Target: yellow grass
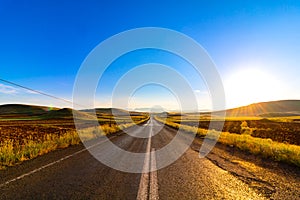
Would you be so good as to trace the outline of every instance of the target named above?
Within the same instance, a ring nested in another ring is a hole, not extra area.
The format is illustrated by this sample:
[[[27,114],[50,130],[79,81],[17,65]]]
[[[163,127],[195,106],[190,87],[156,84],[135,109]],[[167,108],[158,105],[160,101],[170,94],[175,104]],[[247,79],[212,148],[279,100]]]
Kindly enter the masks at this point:
[[[14,140],[7,140],[0,144],[0,166],[11,166],[17,163],[34,158],[40,155],[42,155],[59,148],[63,148],[80,143],[80,140],[76,132],[77,131],[70,131],[61,136],[53,135],[46,135],[43,141],[39,142],[31,140],[25,140],[23,145],[15,144]]]
[[[66,133],[60,136],[49,134],[45,135],[42,141],[36,141],[29,139],[24,141],[23,145],[16,144],[14,140],[6,140],[0,144],[0,169],[3,169],[7,166],[11,166],[19,163],[23,161],[28,160],[47,153],[56,149],[61,148],[65,148],[71,145],[80,144],[81,140],[85,141],[93,139],[101,136],[110,134],[115,133],[126,128],[142,123],[148,120],[150,116],[145,116],[142,118],[136,119],[134,123],[127,123],[119,125],[112,124],[114,125],[105,124],[100,127],[92,127],[83,129],[78,132],[78,134],[76,130],[70,130]],[[77,137],[79,133],[80,137]]]
[[[282,143],[277,142],[270,139],[266,139],[253,137],[247,134],[234,134],[227,132],[218,132],[214,130],[207,130],[195,127],[185,125],[181,125],[176,123],[169,119],[164,119],[156,117],[157,120],[170,126],[178,129],[179,128],[190,133],[197,134],[201,136],[206,136],[211,139],[217,139],[220,143],[234,146],[244,151],[246,151],[256,155],[260,155],[264,157],[273,159],[273,160],[285,162],[294,164],[300,167],[300,146]]]
[[[174,122],[176,121],[179,122],[190,121],[188,122],[194,121],[192,122],[199,121],[216,121],[223,120],[225,119],[217,116],[215,116],[199,115],[193,115],[195,114],[189,115],[191,114],[185,114],[187,115],[177,116],[168,116],[168,119]],[[260,120],[264,118],[262,117],[251,117],[247,116],[243,117],[239,116],[240,117],[226,117],[225,120],[230,121],[239,121],[256,120]],[[285,117],[290,120],[293,118],[289,117]],[[273,119],[273,118],[267,118],[269,119]],[[282,119],[282,117],[279,118]],[[295,118],[294,116],[293,120]],[[277,120],[279,119],[275,118],[274,119],[278,119]]]

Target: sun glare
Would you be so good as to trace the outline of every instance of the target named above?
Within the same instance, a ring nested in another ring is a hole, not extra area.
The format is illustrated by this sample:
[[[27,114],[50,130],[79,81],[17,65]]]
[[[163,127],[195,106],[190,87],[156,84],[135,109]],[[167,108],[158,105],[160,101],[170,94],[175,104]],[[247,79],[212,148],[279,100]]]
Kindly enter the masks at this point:
[[[224,83],[227,105],[228,109],[229,108],[246,105],[257,102],[261,102],[265,101],[276,100],[281,96],[284,91],[283,85],[270,74],[265,72],[258,69],[246,69],[244,70],[238,71],[234,73],[226,79]]]

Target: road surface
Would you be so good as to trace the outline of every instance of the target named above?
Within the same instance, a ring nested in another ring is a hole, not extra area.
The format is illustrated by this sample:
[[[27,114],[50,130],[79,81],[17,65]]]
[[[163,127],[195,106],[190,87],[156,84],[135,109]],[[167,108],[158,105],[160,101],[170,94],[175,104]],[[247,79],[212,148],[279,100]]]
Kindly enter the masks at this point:
[[[55,151],[26,162],[20,165],[0,171],[0,199],[264,199],[268,198],[279,199],[300,199],[300,194],[298,190],[300,183],[299,168],[286,168],[279,165],[265,165],[252,156],[246,155],[235,150],[230,152],[226,147],[215,148],[207,158],[199,159],[198,152],[202,139],[196,138],[193,144],[181,157],[172,164],[162,169],[148,173],[130,173],[118,171],[103,164],[93,157],[83,145],[79,145]],[[176,134],[177,130],[162,125],[158,122],[151,118],[146,124],[130,128],[133,133],[143,135],[159,133],[150,138],[136,138],[124,133],[120,133],[110,137],[110,141],[124,150],[137,153],[143,153],[160,149],[170,142]],[[159,164],[152,152],[150,157],[145,159],[142,167],[156,168]],[[93,142],[92,146],[99,148],[109,156],[115,156],[106,151],[106,140],[99,139]],[[124,158],[116,157],[121,163]]]

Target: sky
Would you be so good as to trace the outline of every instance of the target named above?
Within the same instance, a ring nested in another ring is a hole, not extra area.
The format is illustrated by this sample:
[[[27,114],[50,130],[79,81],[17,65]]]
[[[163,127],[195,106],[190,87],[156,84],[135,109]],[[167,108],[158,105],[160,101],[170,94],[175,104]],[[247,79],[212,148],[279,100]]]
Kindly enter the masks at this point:
[[[192,38],[204,48],[214,62],[223,83],[227,109],[257,102],[287,99],[300,99],[299,80],[300,68],[300,1],[177,1],[129,1],[125,3],[121,1],[63,1],[1,0],[0,5],[0,79],[4,79],[35,90],[68,100],[66,101],[55,99],[0,81],[0,104],[18,103],[62,107],[72,107],[73,89],[77,74],[83,62],[92,50],[103,41],[121,32],[132,29],[144,27],[160,27],[175,30]],[[178,95],[168,87],[157,84],[144,85],[129,94],[117,94],[112,98],[113,91],[122,77],[131,70],[140,65],[148,63],[160,63],[173,69],[183,77],[189,83],[197,101],[199,110],[214,109],[211,102],[211,92],[206,84],[205,78],[195,71],[189,63],[177,56],[164,51],[152,49],[146,49],[128,53],[115,60],[107,69],[99,82],[94,100],[94,107],[117,107],[122,106],[129,109],[136,109],[159,105],[168,110],[179,110],[182,106],[182,102],[178,101]],[[164,76],[158,72],[147,76]]]

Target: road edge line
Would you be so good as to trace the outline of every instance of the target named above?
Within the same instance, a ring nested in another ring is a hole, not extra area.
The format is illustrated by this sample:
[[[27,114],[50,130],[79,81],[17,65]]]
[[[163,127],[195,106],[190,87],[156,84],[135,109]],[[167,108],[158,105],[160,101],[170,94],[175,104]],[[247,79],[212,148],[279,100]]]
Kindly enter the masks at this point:
[[[68,155],[60,159],[47,164],[42,166],[27,173],[21,175],[17,177],[7,181],[1,184],[0,183],[0,188],[5,186],[11,183],[24,178],[25,177],[40,171],[53,165],[61,162],[76,155],[81,153],[90,149],[107,141],[107,140],[100,142],[88,147],[89,148],[85,148],[70,155]],[[117,136],[112,137],[113,138]]]

